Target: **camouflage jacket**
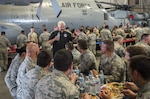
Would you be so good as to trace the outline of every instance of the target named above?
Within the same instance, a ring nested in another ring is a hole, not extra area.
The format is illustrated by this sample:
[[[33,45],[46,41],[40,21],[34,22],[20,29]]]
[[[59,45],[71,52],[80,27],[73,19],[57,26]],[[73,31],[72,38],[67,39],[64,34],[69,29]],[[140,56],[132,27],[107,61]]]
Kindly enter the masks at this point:
[[[96,40],[97,38],[95,33],[90,33],[92,34],[89,34],[87,38],[89,39],[87,40],[89,44],[90,45],[95,44],[96,46]]]
[[[86,51],[86,52],[82,54],[81,53],[80,60],[80,64],[78,65],[80,72],[81,72],[86,75],[88,75],[90,71],[90,70],[95,69],[96,69],[96,59],[94,55],[91,51],[87,50]]]
[[[30,57],[26,56],[26,57],[22,63],[21,64],[18,71],[17,80],[16,78],[17,86],[17,98],[22,99],[22,85],[24,76],[27,72],[35,67],[36,63],[36,62],[31,59]]]
[[[16,81],[19,67],[23,60],[18,53],[12,61],[9,68],[5,77],[5,81],[8,88],[12,96],[16,96],[17,86],[17,85]]]
[[[125,56],[125,48],[117,42],[114,42],[114,46],[115,52],[118,56],[123,57]]]
[[[52,73],[44,77],[37,83],[35,91],[35,99],[73,99],[77,96],[79,96],[79,93],[75,85],[72,83],[71,82],[67,76],[61,71],[54,69]]]
[[[26,44],[27,40],[28,40],[26,35],[22,34],[20,34],[17,38],[16,43],[18,47],[24,46]]]
[[[10,41],[4,36],[0,36],[0,49],[8,49],[6,48],[11,46],[11,45]]]
[[[138,27],[136,29],[135,27],[134,34],[136,38],[135,42],[136,40],[136,43],[140,41],[141,37],[142,33],[143,35],[142,28]]]
[[[123,29],[119,28],[118,28],[115,33],[117,34],[115,35],[121,35],[124,39],[125,37],[125,33]]]
[[[36,67],[28,71],[25,75],[23,79],[22,92],[23,90],[23,99],[35,99],[35,94],[34,89],[35,91],[35,86],[42,77],[49,74],[50,72],[43,71],[45,70],[37,65]]]
[[[111,82],[122,82],[124,79],[125,64],[123,60],[117,55],[114,53],[110,56],[112,57],[107,58],[104,53],[100,58],[100,61],[99,70],[103,70],[104,71],[105,79],[106,81]]]
[[[76,67],[78,65],[80,61],[80,56],[81,54],[75,47],[71,52],[73,56],[73,63]]]
[[[147,44],[141,41],[142,42],[139,42],[134,45],[139,46],[140,46],[144,47],[146,51],[148,56],[150,56],[150,46]]]
[[[100,34],[102,41],[105,40],[112,40],[112,35],[110,31],[111,30],[106,29],[102,29],[100,32]]]
[[[150,82],[148,83],[142,87],[140,89],[137,95],[136,99],[150,99]]]
[[[150,28],[148,27],[143,27],[142,29],[143,33],[150,34]]]

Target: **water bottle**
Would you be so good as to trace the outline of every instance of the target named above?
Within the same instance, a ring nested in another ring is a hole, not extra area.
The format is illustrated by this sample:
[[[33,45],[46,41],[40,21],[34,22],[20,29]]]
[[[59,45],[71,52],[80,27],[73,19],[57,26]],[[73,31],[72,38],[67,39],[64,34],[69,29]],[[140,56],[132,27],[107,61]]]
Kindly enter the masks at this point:
[[[95,79],[96,85],[95,84],[96,93],[99,94],[100,92],[100,80],[98,76],[98,74]]]
[[[57,33],[58,40],[56,41],[59,41],[60,37],[60,32]]]
[[[76,74],[78,77],[80,72],[78,67],[75,67],[72,71],[72,73],[76,73]]]
[[[96,84],[94,76],[90,79],[90,94],[95,95],[96,95],[96,89],[95,88]]]
[[[84,85],[85,92],[89,93],[90,91],[90,81],[89,76],[86,76],[85,79],[85,87]]]
[[[78,79],[79,85],[80,89],[79,87],[80,93],[84,93],[84,85],[85,87],[84,83],[85,79],[84,81],[84,77],[82,73],[80,73],[80,75]]]
[[[100,78],[99,76],[100,80],[102,86],[104,83],[104,75],[103,70],[100,70],[100,76],[99,74]]]
[[[92,79],[94,76],[92,70],[91,70],[89,74],[89,78]]]

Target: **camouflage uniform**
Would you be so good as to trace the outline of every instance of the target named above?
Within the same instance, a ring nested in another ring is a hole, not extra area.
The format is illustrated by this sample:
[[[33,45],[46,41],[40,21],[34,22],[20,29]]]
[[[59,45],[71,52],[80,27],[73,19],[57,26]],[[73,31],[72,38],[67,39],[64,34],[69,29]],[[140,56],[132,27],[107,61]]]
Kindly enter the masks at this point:
[[[136,46],[140,46],[144,47],[149,57],[150,55],[150,46],[147,44],[143,42],[139,42],[134,45]]]
[[[93,52],[94,55],[96,55],[96,40],[97,38],[95,33],[92,33],[88,35],[88,38],[89,50]]]
[[[77,66],[79,64],[80,58],[81,53],[76,49],[74,48],[71,52],[73,56],[73,62],[74,66]]]
[[[123,57],[125,56],[125,48],[117,42],[114,42],[114,48],[115,52],[118,56]]]
[[[20,65],[23,61],[23,60],[18,53],[12,61],[9,68],[5,77],[5,81],[8,88],[10,92],[13,97],[16,97],[17,85],[16,81],[19,67]]]
[[[25,45],[27,41],[28,40],[26,35],[24,34],[20,34],[17,38],[16,43],[18,47],[21,47]]]
[[[43,51],[44,50],[51,50],[51,45],[47,42],[49,41],[50,33],[46,32],[43,32],[39,37],[39,42],[41,43]]]
[[[142,87],[140,89],[137,95],[136,99],[150,99],[150,82],[148,83]]]
[[[71,82],[67,76],[61,71],[54,69],[52,73],[42,78],[37,84],[35,90],[35,99],[75,99],[76,96],[79,96],[79,93],[75,85],[72,83]]]
[[[142,29],[143,33],[150,34],[150,28],[148,27],[143,27]]]
[[[88,75],[90,71],[90,70],[94,69],[98,69],[96,67],[96,59],[94,55],[91,51],[87,50],[86,49],[85,53],[81,54],[80,59],[80,64],[78,65],[80,72],[81,72],[85,75]]]
[[[143,34],[142,29],[143,28],[137,27],[136,29],[135,27],[134,34],[136,38],[135,42],[137,43],[138,42],[141,40],[141,35]]]
[[[10,47],[11,45],[8,39],[4,36],[0,36],[0,67],[1,71],[6,70],[7,70],[8,66],[8,54],[7,47]]]
[[[100,34],[102,41],[105,40],[112,40],[112,35],[110,31],[111,30],[106,29],[102,29],[100,32]]]
[[[30,57],[26,56],[26,57],[22,63],[19,68],[16,82],[17,82],[17,97],[18,99],[22,99],[22,93],[23,95],[22,90],[22,84],[24,76],[29,70],[33,69],[36,64],[37,63],[33,61]]]
[[[101,70],[105,71],[104,72],[105,78],[106,81],[111,82],[123,82],[124,78],[125,63],[124,62],[119,56],[114,53],[110,56],[112,57],[107,58],[104,53],[100,58],[99,72]]]
[[[83,32],[82,31],[78,37],[78,39],[82,39],[87,40],[87,37],[85,33]]]
[[[26,73],[23,79],[23,87],[22,85],[23,89],[22,92],[23,90],[23,99],[35,99],[35,94],[34,89],[35,91],[35,86],[42,77],[49,74],[50,72],[43,71],[45,70],[39,66],[37,66],[33,69],[32,69]]]
[[[121,35],[124,39],[126,35],[125,34],[124,30],[120,28],[118,28],[115,33],[117,34],[115,35]]]
[[[30,41],[34,41],[32,42],[38,43],[37,34],[38,33],[32,32],[31,31],[28,35],[28,40]],[[29,38],[30,38],[30,39],[29,40]]]

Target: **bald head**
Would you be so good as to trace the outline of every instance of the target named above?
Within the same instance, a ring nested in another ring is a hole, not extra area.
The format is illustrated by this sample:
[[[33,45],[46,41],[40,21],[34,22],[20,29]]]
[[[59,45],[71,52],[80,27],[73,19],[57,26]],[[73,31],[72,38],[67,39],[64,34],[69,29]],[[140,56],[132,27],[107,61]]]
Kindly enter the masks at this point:
[[[38,53],[39,51],[39,49],[38,44],[31,42],[27,44],[26,51],[28,53]]]

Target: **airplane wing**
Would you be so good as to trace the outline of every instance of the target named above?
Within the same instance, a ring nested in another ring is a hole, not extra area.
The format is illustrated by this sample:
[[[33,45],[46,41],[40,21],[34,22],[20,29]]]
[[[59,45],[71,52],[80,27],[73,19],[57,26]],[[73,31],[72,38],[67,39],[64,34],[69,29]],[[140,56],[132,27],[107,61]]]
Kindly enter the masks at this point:
[[[62,10],[59,5],[57,1],[58,0],[51,0],[52,6],[56,16],[58,18],[62,11]],[[43,0],[41,0],[41,1],[38,7],[36,14],[37,18],[40,19],[41,18],[41,14],[42,4]]]
[[[38,3],[42,1],[43,0],[0,0],[0,4],[9,4],[21,6],[25,6],[30,4],[31,3]]]
[[[39,5],[36,13],[37,18],[40,19],[41,17],[41,12],[43,0],[42,0]]]
[[[62,11],[62,10],[57,1],[58,0],[51,0],[52,6],[54,10],[56,17],[58,18]]]

